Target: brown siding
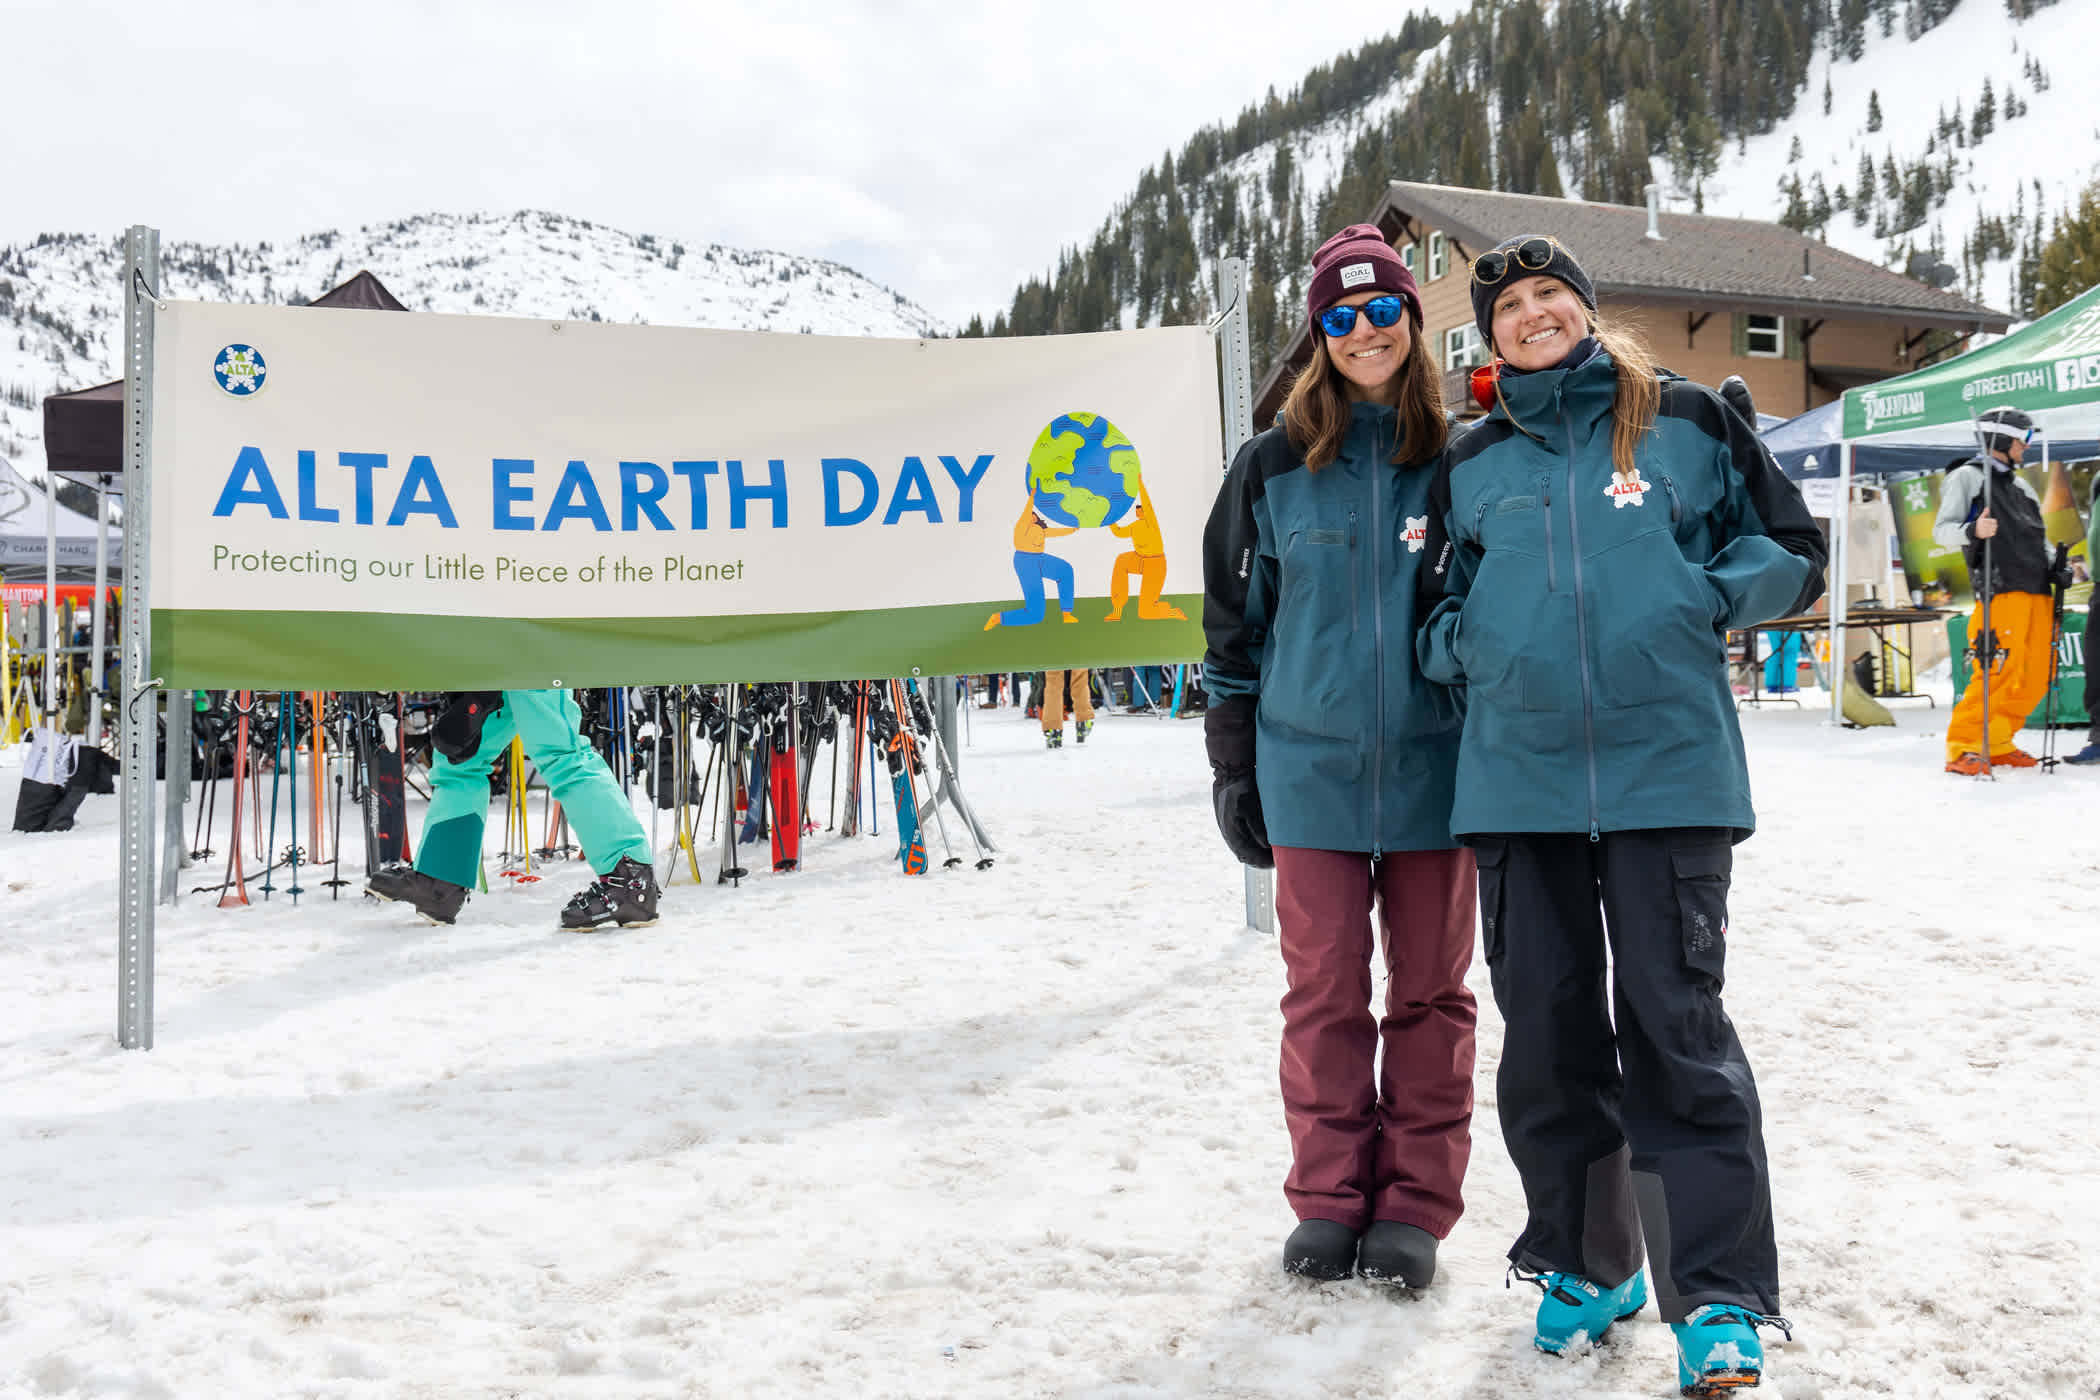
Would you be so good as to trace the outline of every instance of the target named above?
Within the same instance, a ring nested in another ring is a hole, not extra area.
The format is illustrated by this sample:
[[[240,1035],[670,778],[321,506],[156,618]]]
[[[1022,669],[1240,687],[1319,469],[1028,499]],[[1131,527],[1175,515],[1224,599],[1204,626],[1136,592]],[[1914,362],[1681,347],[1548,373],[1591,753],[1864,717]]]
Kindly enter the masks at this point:
[[[1915,332],[1911,328],[1894,325],[1829,320],[1825,322],[1810,341],[1810,357],[1817,363],[1843,367],[1881,369],[1892,375],[1909,371],[1913,367],[1901,357],[1900,348]]]

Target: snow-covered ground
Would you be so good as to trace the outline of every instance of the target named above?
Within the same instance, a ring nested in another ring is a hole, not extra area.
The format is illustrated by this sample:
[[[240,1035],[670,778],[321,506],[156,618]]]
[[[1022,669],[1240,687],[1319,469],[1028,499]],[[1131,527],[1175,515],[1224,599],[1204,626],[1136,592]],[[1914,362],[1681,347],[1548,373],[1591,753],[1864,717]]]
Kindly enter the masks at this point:
[[[1531,1289],[1504,1287],[1502,1256],[1523,1211],[1493,1113],[1499,1027],[1479,965],[1482,1035],[1470,1204],[1426,1296],[1397,1302],[1362,1284],[1310,1287],[1279,1275],[1286,1149],[1274,1074],[1282,971],[1271,940],[1242,928],[1239,873],[1213,831],[1198,724],[1112,716],[1085,747],[1045,753],[1033,725],[1015,710],[973,711],[963,778],[1003,853],[997,867],[903,878],[882,839],[816,838],[804,873],[668,889],[660,926],[607,936],[553,930],[581,867],[471,901],[456,928],[431,929],[398,907],[319,897],[223,912],[201,895],[160,913],[156,1049],[116,1048],[115,799],[90,798],[80,830],[0,843],[0,1398],[39,1396],[1652,1397],[1675,1394],[1671,1340],[1650,1309],[1597,1354],[1566,1362],[1530,1350]],[[1744,715],[1763,830],[1738,851],[1728,1003],[1760,1075],[1794,1342],[1773,1346],[1766,1396],[2091,1396],[2100,1007],[2092,950],[2100,906],[2100,771],[2006,772],[1993,784],[1941,773],[1940,711],[1902,701],[1896,730],[1838,731],[1813,709]],[[12,812],[20,752],[0,756],[0,813]]]

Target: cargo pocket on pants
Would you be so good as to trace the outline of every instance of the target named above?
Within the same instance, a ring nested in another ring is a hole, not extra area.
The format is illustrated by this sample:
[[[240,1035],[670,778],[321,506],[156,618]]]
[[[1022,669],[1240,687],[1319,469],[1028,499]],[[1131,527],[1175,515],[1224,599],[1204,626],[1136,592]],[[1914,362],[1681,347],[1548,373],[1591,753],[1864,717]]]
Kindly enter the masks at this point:
[[[1502,924],[1504,875],[1508,851],[1508,841],[1498,838],[1476,837],[1474,843],[1479,889],[1479,911],[1484,959],[1492,968],[1499,964],[1503,950]]]
[[[1724,974],[1728,894],[1733,853],[1725,838],[1715,842],[1672,849],[1671,856],[1681,921],[1685,963],[1692,972],[1711,978],[1714,992],[1721,990]]]
[[[1727,916],[1726,906],[1733,852],[1725,836],[1712,842],[1672,849],[1671,858],[1680,917],[1683,956],[1693,997],[1687,1010],[1686,1030],[1693,1044],[1712,1049],[1722,1044],[1729,1030],[1720,999],[1724,978]]]

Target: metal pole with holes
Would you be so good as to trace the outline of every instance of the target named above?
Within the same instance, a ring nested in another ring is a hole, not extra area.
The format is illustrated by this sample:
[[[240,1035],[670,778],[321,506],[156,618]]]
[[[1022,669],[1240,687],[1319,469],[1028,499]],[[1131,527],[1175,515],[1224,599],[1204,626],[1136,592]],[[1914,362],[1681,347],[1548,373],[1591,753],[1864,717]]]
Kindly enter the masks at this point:
[[[1224,466],[1228,467],[1242,445],[1253,436],[1252,372],[1247,313],[1248,268],[1244,260],[1228,256],[1219,262],[1218,314],[1208,323],[1220,347]],[[1246,926],[1263,933],[1273,932],[1273,871],[1245,865],[1243,869]]]
[[[125,322],[124,469],[125,586],[122,613],[120,709],[119,1042],[126,1049],[152,1048],[154,948],[154,808],[158,681],[152,674],[149,626],[149,525],[152,507],[150,483],[154,333],[159,281],[158,230],[134,225],[126,233],[124,285]]]

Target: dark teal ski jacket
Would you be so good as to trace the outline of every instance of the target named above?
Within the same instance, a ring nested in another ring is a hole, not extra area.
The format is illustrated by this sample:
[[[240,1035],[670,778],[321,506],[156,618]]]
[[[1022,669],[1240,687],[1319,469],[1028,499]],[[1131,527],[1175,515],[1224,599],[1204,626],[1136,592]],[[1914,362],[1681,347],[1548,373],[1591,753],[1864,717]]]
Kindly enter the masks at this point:
[[[1415,662],[1414,639],[1419,626],[1418,581],[1430,524],[1429,487],[1435,464],[1395,466],[1399,417],[1390,407],[1357,403],[1338,459],[1317,471],[1307,469],[1280,425],[1252,438],[1235,458],[1209,519],[1204,537],[1206,688],[1212,705],[1240,696],[1256,697],[1256,779],[1269,839],[1276,845],[1370,853],[1451,848],[1449,823],[1461,714],[1457,692],[1424,680]]]
[[[1444,591],[1418,640],[1422,671],[1431,679],[1468,687],[1452,825],[1455,834],[1589,832],[1693,826],[1734,827],[1739,840],[1755,827],[1750,786],[1725,655],[1724,632],[1807,608],[1821,592],[1825,549],[1819,528],[1747,423],[1711,390],[1666,374],[1657,421],[1636,450],[1634,477],[1618,478],[1610,455],[1616,366],[1601,350],[1579,365],[1503,378],[1503,405],[1452,439],[1435,483],[1437,528],[1429,567]]]

